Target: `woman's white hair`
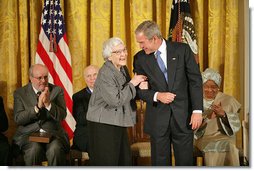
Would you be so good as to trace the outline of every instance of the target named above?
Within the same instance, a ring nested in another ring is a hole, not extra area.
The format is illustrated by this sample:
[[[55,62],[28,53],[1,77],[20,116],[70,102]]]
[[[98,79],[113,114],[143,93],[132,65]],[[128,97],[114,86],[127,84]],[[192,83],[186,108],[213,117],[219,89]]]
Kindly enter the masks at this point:
[[[105,61],[111,56],[113,47],[114,47],[120,44],[124,44],[122,40],[121,39],[117,37],[112,37],[114,38],[111,38],[107,40],[103,43],[103,46],[102,55]]]
[[[219,87],[220,87],[221,81],[221,76],[218,71],[215,70],[210,68],[207,68],[202,74],[203,84],[207,82],[209,80],[211,80],[215,82],[218,86]]]

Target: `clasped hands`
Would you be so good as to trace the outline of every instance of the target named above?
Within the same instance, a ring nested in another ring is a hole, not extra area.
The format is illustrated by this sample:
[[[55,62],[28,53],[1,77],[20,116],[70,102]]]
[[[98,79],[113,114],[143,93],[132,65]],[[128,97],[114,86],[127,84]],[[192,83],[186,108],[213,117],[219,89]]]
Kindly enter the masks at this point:
[[[157,96],[157,100],[161,102],[161,103],[168,104],[173,102],[176,96],[176,94],[168,92],[158,92]]]
[[[146,81],[147,79],[147,77],[143,75],[137,75],[135,72],[134,77],[129,81],[135,86],[139,85],[139,88],[142,89],[148,89],[148,82]]]
[[[38,107],[40,108],[44,107],[48,107],[50,104],[50,100],[49,95],[50,97],[49,88],[47,87],[45,87],[44,92],[43,90],[38,99]]]
[[[209,118],[207,119],[212,119],[216,117],[225,117],[226,116],[225,112],[222,107],[221,105],[221,101],[220,103],[216,105],[214,104],[211,105],[210,108],[213,112],[212,111],[211,115],[206,116]]]

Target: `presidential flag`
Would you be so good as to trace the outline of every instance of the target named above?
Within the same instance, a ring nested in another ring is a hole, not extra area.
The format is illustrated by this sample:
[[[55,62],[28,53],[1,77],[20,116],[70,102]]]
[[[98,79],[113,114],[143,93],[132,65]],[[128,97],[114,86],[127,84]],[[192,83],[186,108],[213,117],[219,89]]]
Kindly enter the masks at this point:
[[[197,36],[195,32],[194,23],[191,15],[190,8],[189,0],[173,0],[171,8],[171,18],[170,23],[168,40],[170,41],[183,42],[188,44],[195,55],[195,59],[197,63],[199,63],[198,54]]]
[[[72,74],[71,57],[68,45],[67,37],[66,33],[64,20],[62,12],[60,5],[60,0],[44,0],[44,7],[42,12],[41,23],[41,29],[40,31],[36,54],[35,63],[43,64],[47,66],[49,70],[49,82],[53,84],[57,85],[63,88],[67,111],[67,115],[66,119],[61,123],[68,134],[70,140],[73,138],[73,133],[75,129],[76,122],[72,114],[72,107],[73,103],[72,101],[73,87]]]

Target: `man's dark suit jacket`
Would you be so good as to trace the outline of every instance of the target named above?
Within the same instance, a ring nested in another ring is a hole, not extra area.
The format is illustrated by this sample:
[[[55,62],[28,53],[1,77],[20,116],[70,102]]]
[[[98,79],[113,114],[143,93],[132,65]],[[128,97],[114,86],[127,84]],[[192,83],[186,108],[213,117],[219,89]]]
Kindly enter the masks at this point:
[[[88,108],[89,101],[91,96],[91,93],[88,87],[81,90],[73,95],[73,115],[76,121],[76,128],[74,134],[74,138],[73,142],[74,144],[74,148],[77,148],[82,151],[87,152],[88,152],[88,138],[87,121],[86,116]]]
[[[15,143],[22,147],[24,143],[28,142],[28,138],[31,133],[36,132],[40,130],[40,124],[41,128],[50,133],[54,137],[58,138],[64,145],[68,152],[70,146],[67,133],[64,130],[60,122],[65,119],[66,115],[67,115],[63,89],[55,85],[49,84],[51,107],[50,111],[46,111],[42,116],[38,117],[33,107],[37,104],[37,96],[34,91],[30,82],[27,85],[21,88],[17,89],[14,93],[14,120],[18,127],[13,139]]]
[[[4,107],[3,99],[0,95],[0,132],[1,132],[0,136],[0,140],[4,140],[2,139],[6,140],[7,138],[6,136],[1,133],[4,132],[8,130],[8,121],[6,113]]]
[[[11,163],[7,163],[11,160],[9,160],[10,155],[10,148],[8,140],[8,137],[7,137],[2,133],[8,130],[8,120],[4,107],[3,99],[0,95],[0,133],[1,131],[0,136],[0,166],[6,166],[10,164]]]
[[[195,61],[193,54],[188,45],[181,43],[166,42],[167,48],[167,61],[168,83],[167,82],[157,63],[154,53],[148,54],[148,55],[142,50],[137,53],[134,57],[134,71],[138,74],[145,74],[148,78],[149,86],[149,90],[138,90],[138,94],[140,98],[147,102],[147,106],[144,127],[145,132],[155,137],[164,135],[168,128],[171,115],[174,117],[181,132],[190,133],[192,132],[191,125],[189,125],[191,115],[193,110],[203,110],[202,80],[199,68]],[[154,102],[153,99],[155,92],[170,92],[176,94],[176,96],[173,102],[169,104],[164,104],[160,102]]]

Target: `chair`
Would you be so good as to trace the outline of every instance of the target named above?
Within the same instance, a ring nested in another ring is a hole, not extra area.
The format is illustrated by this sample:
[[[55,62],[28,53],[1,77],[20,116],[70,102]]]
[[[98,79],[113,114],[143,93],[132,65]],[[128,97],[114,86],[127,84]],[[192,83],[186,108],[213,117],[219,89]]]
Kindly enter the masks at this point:
[[[68,158],[68,159],[70,166],[81,166],[88,165],[89,161],[89,156],[87,152],[83,152],[73,148],[71,148],[70,151]]]
[[[194,144],[193,154],[194,162],[194,166],[196,162],[196,166],[203,166],[204,165],[204,161],[203,154]]]
[[[137,107],[137,122],[135,126],[131,128],[129,128],[129,133],[131,141],[131,145],[132,157],[133,165],[143,166],[146,165],[151,165],[151,155],[150,148],[151,150],[150,143],[150,137],[146,134],[143,131],[144,119],[145,115],[146,103],[141,100],[137,100],[139,101],[136,101]]]
[[[25,164],[23,154],[21,150],[18,145],[13,142],[12,141],[11,148],[12,162],[12,166],[25,166]]]

